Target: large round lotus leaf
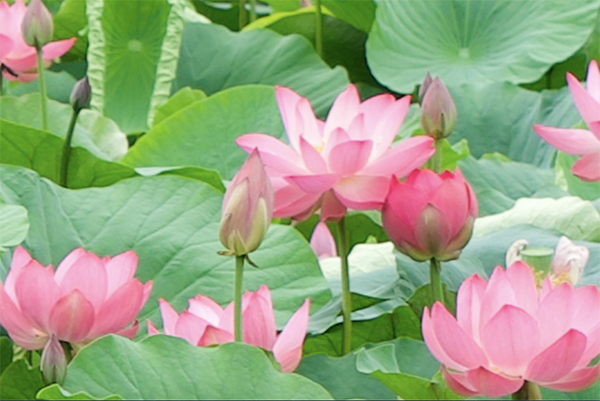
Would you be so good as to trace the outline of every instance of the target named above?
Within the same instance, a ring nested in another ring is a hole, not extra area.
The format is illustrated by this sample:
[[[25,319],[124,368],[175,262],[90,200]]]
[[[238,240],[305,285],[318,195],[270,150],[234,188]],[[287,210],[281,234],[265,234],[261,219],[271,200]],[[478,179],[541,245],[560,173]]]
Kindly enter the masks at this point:
[[[242,344],[227,344],[217,347],[195,347],[180,339],[163,336],[152,336],[139,344],[118,336],[109,336],[101,339],[80,351],[70,365],[61,391],[54,386],[40,392],[40,399],[68,399],[70,394],[79,393],[90,395],[92,399],[104,399],[115,395],[126,400],[162,400],[273,399],[331,399],[331,395],[319,385],[306,378],[296,374],[285,374],[278,372],[262,350]]]
[[[376,18],[367,43],[367,59],[373,73],[380,82],[396,91],[406,93],[412,92],[415,85],[421,83],[427,72],[440,76],[447,84],[457,84],[476,81],[508,81],[513,83],[534,82],[552,65],[567,58],[581,47],[589,36],[598,17],[599,0],[566,1],[562,0],[441,0],[423,1],[401,0],[379,0],[376,14]]]

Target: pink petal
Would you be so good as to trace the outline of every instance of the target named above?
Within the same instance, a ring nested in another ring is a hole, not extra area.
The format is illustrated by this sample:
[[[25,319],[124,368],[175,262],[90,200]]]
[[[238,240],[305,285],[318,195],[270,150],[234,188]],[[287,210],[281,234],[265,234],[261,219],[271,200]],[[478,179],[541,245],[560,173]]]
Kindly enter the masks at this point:
[[[343,179],[334,186],[334,192],[336,196],[344,206],[358,210],[381,209],[389,190],[390,181],[388,177],[356,175]]]
[[[458,291],[456,304],[457,308],[456,312],[458,324],[467,334],[471,334],[476,342],[480,345],[479,333],[480,335],[479,321],[481,309],[481,305],[487,284],[479,275],[475,274],[466,279],[461,285]]]
[[[157,329],[151,321],[147,319],[146,321],[148,332],[149,335],[151,336],[155,335],[160,334],[159,330]]]
[[[18,246],[15,250],[12,257],[10,269],[6,277],[5,286],[5,290],[9,297],[16,301],[15,287],[14,289],[16,280],[19,275],[23,270],[23,268],[31,262],[32,258],[28,252],[21,246]]]
[[[417,243],[415,235],[415,229],[417,218],[427,204],[427,200],[421,192],[404,183],[400,183],[394,176],[390,182],[390,189],[382,209],[382,215],[383,225],[387,234],[390,238],[397,246],[404,241],[408,242],[411,246],[415,247]]]
[[[51,311],[49,321],[51,332],[55,334],[59,340],[69,342],[78,342],[84,340],[94,323],[94,308],[92,305],[79,290],[75,289],[70,293],[59,300],[54,306]]]
[[[116,334],[127,338],[133,340],[135,337],[139,328],[139,324],[137,320],[135,321],[134,321],[132,325],[129,327],[124,328],[116,332]]]
[[[28,350],[42,349],[48,340],[46,334],[35,329],[31,322],[26,318],[15,303],[6,292],[0,281],[0,324],[8,333],[12,340],[20,346]]]
[[[498,265],[494,270],[488,282],[481,306],[481,311],[479,327],[481,331],[484,329],[488,321],[505,305],[517,305],[516,297],[504,270]]]
[[[347,134],[348,134],[351,140],[356,141],[366,140],[370,140],[370,136],[371,132],[365,125],[365,116],[361,113],[360,113],[354,117],[347,130]]]
[[[326,163],[317,149],[303,138],[301,136],[300,141],[300,148],[302,156],[304,163],[311,172],[317,174],[323,174],[328,172]]]
[[[107,296],[107,273],[103,263],[99,257],[92,253],[86,253],[66,268],[64,273],[61,273],[61,269],[65,267],[62,263],[58,266],[55,280],[59,287],[63,296],[77,288],[92,304],[96,310],[99,310]]]
[[[477,395],[477,392],[470,389],[470,385],[464,373],[457,373],[448,371],[444,365],[441,369],[443,378],[450,389],[454,392],[465,397],[469,397]]]
[[[217,303],[213,300],[208,297],[199,294],[194,298],[189,300],[189,312],[196,316],[201,318],[206,321],[213,326],[218,327],[221,317],[223,313],[223,308]]]
[[[291,174],[302,174],[306,172],[303,166],[303,162],[299,154],[278,139],[269,135],[261,134],[245,134],[236,139],[236,144],[250,154],[254,149],[258,149],[262,162],[279,176]]]
[[[441,213],[448,225],[450,239],[456,236],[463,227],[467,219],[469,210],[467,206],[469,201],[467,189],[463,180],[455,177],[445,180],[437,189],[430,200],[430,203],[438,209]]]
[[[568,283],[563,283],[551,291],[540,304],[537,315],[537,320],[539,325],[541,337],[540,343],[543,350],[555,342],[571,328],[572,315],[575,311],[573,303],[574,290]]]
[[[375,126],[374,133],[372,136],[374,143],[373,159],[377,158],[387,151],[392,144],[408,112],[411,101],[411,96],[405,96],[394,102],[385,109],[382,108],[380,113],[378,115],[378,121]],[[372,127],[374,126],[367,123],[367,127]]]
[[[582,180],[591,182],[600,181],[600,152],[595,152],[583,156],[573,165],[572,169],[572,173],[577,176]]]
[[[502,371],[513,376],[521,376],[525,371],[529,362],[539,351],[540,331],[535,320],[523,310],[511,305],[505,305],[500,310],[485,326],[483,330],[481,340],[486,353],[490,359],[490,363]]]
[[[534,125],[533,128],[538,135],[552,146],[557,149],[566,153],[576,155],[582,155],[596,152],[597,153],[600,148],[600,140],[593,135],[590,131],[582,129],[567,129],[543,126],[544,125]]]
[[[159,306],[163,323],[163,328],[164,334],[168,335],[175,336],[175,329],[179,315],[175,310],[167,301],[160,297],[159,302]]]
[[[107,276],[107,297],[109,297],[118,289],[134,277],[138,264],[138,257],[134,251],[127,251],[109,259],[108,261],[104,263]]]
[[[199,345],[201,338],[205,332],[207,325],[206,321],[194,315],[187,311],[183,311],[177,321],[175,328],[175,335],[186,340],[193,345]]]
[[[207,326],[205,331],[203,335],[198,344],[200,346],[208,346],[229,343],[234,341],[234,333],[223,329],[211,326]]]
[[[88,253],[82,248],[76,248],[67,255],[59,264],[56,270],[55,277],[55,282],[60,285],[60,283],[64,278],[69,271],[75,264],[78,260]]]
[[[327,225],[323,222],[319,222],[315,227],[310,240],[310,245],[316,255],[319,259],[328,257],[337,256],[337,251],[335,241]]]
[[[540,383],[545,387],[559,391],[576,392],[583,390],[596,382],[600,376],[600,364],[597,364],[592,367],[587,367],[573,372],[561,379],[560,381],[552,383]]]
[[[526,380],[537,382],[552,382],[561,379],[573,370],[585,350],[586,344],[586,336],[580,332],[575,330],[569,330],[566,334],[534,358],[529,364],[524,376]]]
[[[322,194],[308,194],[296,186],[287,183],[283,188],[275,191],[275,197],[273,217],[278,218],[284,218],[291,217],[295,218],[308,212],[311,214]]]
[[[418,248],[427,252],[433,255],[438,255],[444,252],[444,251],[452,239],[452,235],[450,223],[444,214],[433,205],[428,204],[419,215],[415,225],[415,232]]]
[[[423,312],[422,323],[422,332],[425,344],[433,356],[442,364],[456,370],[465,370],[465,367],[451,358],[442,347],[439,342],[434,326],[433,321],[430,316],[430,312],[428,307],[425,307]]]
[[[346,208],[340,201],[333,192],[330,190],[323,195],[321,203],[321,221],[338,221],[344,216],[346,212]]]
[[[467,369],[471,369],[481,366],[487,366],[487,359],[483,351],[475,342],[472,337],[463,331],[458,325],[455,319],[445,308],[441,303],[437,302],[433,305],[432,314],[433,327],[438,339],[439,344],[449,357],[459,365]]]
[[[63,55],[68,52],[71,47],[75,44],[77,38],[71,38],[69,39],[61,40],[49,43],[42,47],[43,59],[47,61],[51,61]]]
[[[285,178],[289,183],[295,185],[307,193],[312,194],[320,194],[332,188],[340,179],[339,175],[335,174],[320,174],[318,175],[305,175],[289,176]]]
[[[491,398],[499,398],[516,392],[523,386],[524,382],[522,379],[510,379],[501,375],[492,372],[483,367],[478,368],[466,372],[467,379],[476,390],[479,393]]]
[[[573,297],[572,309],[569,311],[572,315],[572,328],[582,332],[586,335],[589,335],[600,323],[600,292],[597,286],[587,285],[575,289],[572,295]]]
[[[262,285],[257,292],[249,294],[247,305],[243,313],[243,334],[244,342],[248,344],[260,347],[267,350],[272,350],[276,339],[276,327],[270,291],[266,285]]]
[[[18,79],[21,79],[21,73],[28,71],[35,70],[37,66],[37,57],[35,49],[31,46],[27,51],[20,54],[16,58],[14,50],[11,54],[4,56],[3,64],[8,67],[14,72],[18,74]]]
[[[369,140],[363,141],[350,141],[339,144],[332,148],[328,156],[328,164],[331,171],[347,177],[361,170],[366,164],[370,156],[373,143]]]
[[[54,305],[59,299],[60,295],[60,291],[54,280],[54,273],[51,266],[45,268],[33,259],[22,271],[15,283],[15,291],[19,306],[25,317],[35,325],[39,329],[48,332],[50,311]]]
[[[295,149],[299,150],[299,138],[303,135],[311,139],[320,138],[320,133],[318,128],[317,121],[309,101],[296,93],[292,90],[286,87],[276,86],[275,91],[277,101],[279,109],[290,144]]]
[[[385,93],[371,97],[360,104],[358,111],[359,115],[363,115],[365,127],[369,127],[365,131],[365,137],[359,139],[372,139],[379,138],[384,135],[378,133],[378,132],[375,128],[378,124],[382,123],[382,116],[389,114],[388,109],[396,103],[395,97],[389,93]],[[395,135],[398,130],[396,130],[393,135]]]
[[[578,369],[588,366],[590,362],[600,354],[600,324],[598,324],[590,333],[586,335],[587,339],[586,348],[575,368]]]
[[[310,307],[310,299],[306,299],[301,307],[295,312],[279,335],[273,347],[273,353],[275,358],[281,366],[282,372],[293,372],[300,362],[302,355],[302,348],[308,326]]]
[[[115,291],[101,307],[97,312],[94,327],[90,333],[90,338],[96,337],[111,333],[114,333],[123,328],[132,321],[133,321],[143,307],[143,285],[137,280],[130,280]]]
[[[325,138],[328,139],[328,135],[337,128],[347,129],[352,121],[358,113],[358,109],[360,104],[360,100],[357,89],[354,85],[350,84],[347,89],[340,93],[334,102],[326,120],[324,132]]]
[[[527,312],[530,316],[535,316],[538,308],[538,297],[537,286],[532,268],[523,262],[514,262],[506,271],[506,277],[512,288],[516,299],[516,306]]]
[[[326,139],[323,146],[321,153],[324,159],[329,160],[329,154],[333,148],[342,143],[346,142],[351,141],[350,137],[344,129],[340,128],[335,128],[329,135]]]
[[[587,91],[596,101],[600,103],[600,71],[597,60],[592,60],[589,64],[588,69],[586,81],[586,87]]]
[[[0,61],[2,61],[6,55],[7,55],[12,51],[14,44],[13,40],[9,37],[5,35],[1,34],[0,35]]]
[[[370,175],[381,175],[388,176],[395,175],[399,178],[406,176],[413,170],[419,167],[424,163],[435,153],[435,149],[432,147],[433,139],[425,136],[420,136],[407,139],[403,141],[398,145],[386,151],[379,157],[370,161],[368,165],[362,170],[361,174]]]
[[[584,89],[578,80],[571,73],[567,73],[567,82],[573,98],[573,100],[579,112],[586,123],[598,120],[600,115],[600,102]]]

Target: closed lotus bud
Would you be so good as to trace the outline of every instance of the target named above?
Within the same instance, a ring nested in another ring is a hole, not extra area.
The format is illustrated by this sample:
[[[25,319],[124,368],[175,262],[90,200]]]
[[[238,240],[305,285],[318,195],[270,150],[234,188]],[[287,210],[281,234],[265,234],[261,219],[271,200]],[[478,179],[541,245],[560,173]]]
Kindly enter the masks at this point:
[[[67,359],[63,348],[56,336],[57,335],[52,335],[43,349],[40,361],[40,367],[44,380],[48,384],[53,383],[57,383],[61,384],[64,380],[67,372]]]
[[[433,80],[430,74],[428,72],[419,90],[419,98],[421,105],[423,100],[424,96],[427,91]]]
[[[457,122],[457,112],[455,104],[448,90],[439,78],[435,78],[427,85],[427,78],[422,86],[425,88],[421,102],[422,111],[421,120],[421,124],[425,134],[436,139],[446,138],[451,134],[455,127]]]
[[[233,256],[243,256],[257,249],[263,240],[270,224],[273,213],[274,193],[262,162],[257,150],[254,150],[231,182],[226,192],[223,200],[220,239],[222,243],[227,249],[225,254]]]
[[[87,76],[78,81],[74,86],[70,96],[70,103],[74,109],[78,111],[85,108],[89,108],[90,102],[91,92],[91,88]]]
[[[478,213],[478,203],[473,191],[458,169],[454,173],[447,171],[439,175],[428,169],[413,171],[403,183],[393,178],[389,192],[382,210],[383,226],[389,237],[400,251],[418,261],[424,261],[434,258],[440,261],[456,260],[472,235],[474,221]]]
[[[39,50],[43,46],[51,41],[53,34],[53,21],[52,16],[41,0],[32,0],[29,4],[21,26],[23,38],[28,45],[35,47]]]

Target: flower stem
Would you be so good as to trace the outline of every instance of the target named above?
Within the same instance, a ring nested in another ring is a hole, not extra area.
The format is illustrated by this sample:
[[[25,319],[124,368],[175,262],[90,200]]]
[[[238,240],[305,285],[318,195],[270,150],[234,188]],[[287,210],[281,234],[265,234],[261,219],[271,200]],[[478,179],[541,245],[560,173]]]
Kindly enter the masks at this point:
[[[246,3],[247,0],[240,0],[239,3],[239,29],[242,30],[247,24],[247,15],[245,7]]]
[[[44,73],[44,68],[41,47],[37,52],[38,66],[38,70],[39,88],[41,96],[41,103],[42,123],[42,127],[44,131],[48,131],[47,105],[47,94]]]
[[[433,302],[439,301],[443,304],[445,304],[441,277],[440,278],[441,270],[441,262],[435,258],[430,259],[430,279],[431,291],[433,299]]]
[[[71,143],[73,135],[76,122],[80,109],[73,109],[73,111],[71,119],[63,147],[61,163],[60,178],[60,185],[67,188],[68,169],[71,152]]]
[[[316,16],[315,25],[315,49],[318,55],[322,58],[323,52],[323,21],[321,5],[321,0],[315,0],[315,18]]]
[[[256,0],[250,0],[250,22],[254,22],[256,19]]]
[[[338,250],[341,261],[341,273],[342,295],[343,330],[342,345],[342,356],[352,351],[352,327],[351,314],[352,310],[351,299],[349,275],[348,256],[348,247],[346,235],[345,220],[343,216],[338,223]]]
[[[512,394],[512,400],[542,400],[542,396],[538,385],[532,382],[525,381],[523,385],[516,393]]]
[[[442,157],[442,145],[443,139],[438,139],[434,141],[435,148],[436,150],[432,158],[433,170],[437,173],[441,173]]]
[[[242,333],[242,300],[243,268],[244,263],[245,255],[241,256],[236,256],[235,283],[234,306],[235,312],[234,328],[235,326],[235,342],[243,342]]]

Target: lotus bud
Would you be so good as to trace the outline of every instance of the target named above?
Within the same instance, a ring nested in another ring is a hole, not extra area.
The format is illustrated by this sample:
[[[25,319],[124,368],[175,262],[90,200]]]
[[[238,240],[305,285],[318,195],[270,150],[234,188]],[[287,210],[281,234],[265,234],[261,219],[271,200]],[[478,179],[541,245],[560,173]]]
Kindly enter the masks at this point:
[[[423,93],[421,104],[422,109],[421,124],[425,134],[435,139],[447,138],[455,128],[457,121],[457,112],[455,104],[448,90],[439,78],[432,79],[431,83],[427,83],[427,77],[421,89]]]
[[[29,4],[21,26],[23,38],[28,45],[40,50],[43,46],[51,41],[53,34],[53,21],[52,16],[41,0],[32,0]]]
[[[67,372],[67,359],[63,348],[56,335],[52,335],[43,349],[40,361],[40,369],[41,369],[44,381],[48,384],[57,383],[61,384],[64,380]]]
[[[555,283],[564,282],[569,282],[574,285],[577,283],[583,274],[586,265],[589,259],[590,253],[588,249],[584,246],[579,246],[575,244],[567,238],[562,235],[555,249],[554,258],[551,265],[553,274],[553,280]]]
[[[78,81],[74,86],[70,96],[70,103],[74,110],[78,111],[85,108],[89,108],[90,102],[91,92],[91,88],[87,76]]]
[[[510,266],[514,263],[522,260],[521,253],[529,244],[528,240],[523,239],[519,239],[512,244],[509,248],[506,254],[505,259],[505,266]]]
[[[222,207],[222,216],[220,234],[220,240],[227,249],[224,254],[232,256],[243,256],[257,249],[263,240],[270,224],[273,213],[274,194],[264,166],[257,150],[254,150],[231,182],[225,194]]]
[[[423,82],[420,87],[419,92],[419,99],[422,105],[422,103],[425,94],[427,91],[433,80],[430,74],[428,72]]]

